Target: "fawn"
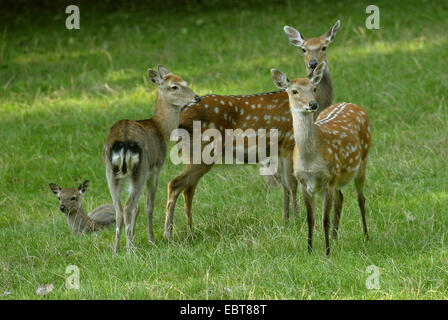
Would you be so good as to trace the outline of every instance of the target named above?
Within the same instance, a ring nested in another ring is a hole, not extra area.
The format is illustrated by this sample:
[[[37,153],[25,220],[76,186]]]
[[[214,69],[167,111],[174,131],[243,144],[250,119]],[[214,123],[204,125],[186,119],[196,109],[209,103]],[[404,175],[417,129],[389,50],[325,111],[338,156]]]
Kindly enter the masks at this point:
[[[176,129],[179,125],[181,109],[190,104],[200,102],[200,97],[193,92],[182,78],[172,73],[166,68],[159,64],[158,71],[148,69],[149,79],[158,86],[158,96],[154,115],[152,119],[136,121],[126,119],[119,121],[112,126],[106,139],[103,150],[103,158],[105,165],[108,184],[116,212],[116,233],[114,251],[118,251],[123,222],[123,215],[126,228],[126,241],[128,249],[132,249],[135,225],[138,214],[138,204],[145,182],[147,186],[146,211],[148,222],[148,235],[150,244],[154,242],[152,219],[155,193],[157,188],[159,174],[166,157],[168,144],[172,130]],[[121,199],[121,188],[123,180],[129,180],[130,184],[128,200],[123,210]]]
[[[65,214],[67,223],[70,229],[73,234],[79,234],[89,232],[95,232],[104,227],[111,225],[115,220],[115,208],[110,204],[103,205],[86,214],[81,200],[87,189],[89,182],[87,179],[77,188],[66,188],[62,189],[57,185],[53,183],[49,184],[52,191],[59,199],[59,209]]]
[[[187,108],[182,112],[179,127],[185,129],[192,135],[193,131],[193,121],[201,121],[201,132],[211,128],[219,130],[222,136],[225,136],[225,129],[243,129],[251,128],[256,131],[260,129],[278,129],[279,152],[281,177],[284,192],[282,217],[285,221],[289,219],[289,210],[291,205],[292,216],[294,220],[296,209],[297,182],[293,174],[292,163],[292,152],[294,145],[291,117],[288,96],[285,90],[280,91],[249,95],[238,95],[222,96],[213,94],[201,97],[201,101]],[[184,199],[184,209],[189,230],[192,226],[192,203],[195,190],[201,177],[213,168],[213,164],[195,164],[189,163],[181,173],[169,182],[164,235],[167,239],[171,237],[174,211],[178,197],[182,192]],[[307,69],[310,74],[315,67],[315,62],[327,61],[327,54],[326,47],[334,40],[336,32],[340,26],[339,19],[322,37],[304,39],[297,30],[291,27],[285,27],[285,32],[293,45],[299,45],[305,50],[304,57]],[[319,111],[331,104],[333,91],[328,67],[326,67],[322,81],[317,86],[318,91]],[[258,162],[265,159],[257,159]]]
[[[365,199],[363,191],[367,165],[367,161],[371,138],[368,117],[364,109],[353,103],[339,103],[326,108],[315,121],[313,115],[319,107],[316,97],[316,85],[321,81],[325,68],[325,61],[315,68],[311,79],[300,78],[289,81],[285,74],[275,69],[271,70],[272,77],[276,86],[287,91],[293,122],[295,146],[293,155],[294,173],[300,184],[307,212],[308,234],[308,250],[312,252],[312,246],[314,223],[314,199],[316,194],[323,195],[323,225],[325,234],[326,254],[330,254],[329,236],[330,216],[332,205],[334,205],[334,214],[333,237],[337,238],[338,228],[341,215],[343,200],[341,188],[354,179],[362,220],[363,230],[365,238],[369,239],[365,217]]]

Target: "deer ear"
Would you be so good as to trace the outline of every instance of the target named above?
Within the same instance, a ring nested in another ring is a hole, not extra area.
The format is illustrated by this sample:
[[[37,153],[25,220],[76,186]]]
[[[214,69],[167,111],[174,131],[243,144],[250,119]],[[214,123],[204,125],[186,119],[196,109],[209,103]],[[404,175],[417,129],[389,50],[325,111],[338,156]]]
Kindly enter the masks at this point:
[[[315,85],[317,85],[322,80],[326,64],[325,62],[321,62],[313,71],[310,81]]]
[[[331,43],[332,42],[333,42],[337,31],[340,27],[341,23],[340,20],[337,20],[337,22],[322,36]]]
[[[57,196],[59,196],[61,189],[59,186],[53,183],[50,183],[49,185],[53,193]]]
[[[161,78],[165,78],[170,72],[167,68],[162,65],[159,64],[158,67],[158,71],[161,77]]]
[[[278,88],[286,90],[287,89],[289,85],[289,81],[285,74],[280,71],[276,69],[271,69],[271,73],[272,79],[274,83]]]
[[[81,195],[85,194],[86,191],[89,183],[89,180],[85,180],[78,188],[79,192]]]
[[[295,28],[288,26],[284,26],[283,30],[288,37],[289,40],[292,45],[300,47],[303,47],[303,44],[305,40],[301,35]]]
[[[148,70],[148,75],[150,80],[154,83],[158,85],[161,85],[163,80],[160,76],[159,73],[154,70],[150,68]]]

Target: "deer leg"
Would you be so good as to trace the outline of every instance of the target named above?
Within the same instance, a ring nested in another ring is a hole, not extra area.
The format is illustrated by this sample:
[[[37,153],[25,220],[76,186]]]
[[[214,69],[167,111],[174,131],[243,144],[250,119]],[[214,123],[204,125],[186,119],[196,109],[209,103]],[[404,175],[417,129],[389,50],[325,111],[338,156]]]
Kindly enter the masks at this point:
[[[177,199],[181,192],[182,192],[192,185],[196,185],[201,177],[213,167],[211,165],[199,164],[188,164],[184,169],[179,175],[169,182],[168,187],[168,191],[165,223],[164,236],[165,240],[171,238],[173,219],[175,206]],[[186,207],[190,210],[188,213],[186,210],[186,215],[191,217],[191,208],[192,200],[194,191],[187,200],[190,204]]]
[[[154,204],[155,196],[158,184],[158,182],[159,172],[155,172],[150,178],[147,182],[147,186],[146,209],[146,213],[148,224],[148,238],[149,244],[154,244],[153,221],[153,216]]]
[[[126,233],[126,241],[127,249],[130,250],[134,248],[133,244],[134,232],[137,218],[139,210],[139,201],[143,188],[146,179],[142,176],[138,176],[140,177],[131,179],[130,184],[130,193],[124,209],[124,218]]]
[[[289,209],[291,205],[292,216],[291,217],[294,221],[296,217],[296,209],[297,201],[296,197],[297,191],[297,180],[294,175],[293,170],[293,164],[292,159],[289,155],[286,157],[282,157],[281,165],[282,175],[282,183],[284,190],[283,213],[283,220],[286,221],[289,219]]]
[[[208,165],[206,166],[200,166],[191,176],[189,182],[189,187],[183,191],[184,203],[184,210],[186,215],[188,228],[191,232],[192,226],[192,204],[195,191],[201,177],[209,171],[213,167]]]
[[[186,216],[187,224],[189,231],[193,230],[192,229],[192,203],[194,194],[197,184],[197,183],[190,186],[183,191],[184,203],[184,208]]]
[[[363,233],[366,240],[369,240],[369,236],[367,228],[366,220],[365,199],[363,191],[364,187],[366,171],[367,161],[367,157],[366,159],[362,160],[359,172],[355,178],[355,185],[358,198],[358,203],[360,210],[362,219]]]
[[[311,253],[312,251],[313,234],[314,226],[314,195],[310,195],[306,190],[306,186],[302,184],[301,183],[301,188],[304,201],[307,213],[308,233],[308,252]]]
[[[336,192],[334,196],[334,202],[333,200],[334,208],[334,213],[333,230],[333,234],[332,234],[334,239],[337,239],[338,235],[338,231],[341,215],[342,208],[343,204],[343,195],[341,191],[342,190],[336,190]]]
[[[282,218],[284,222],[287,222],[289,220],[289,216],[290,198],[290,192],[288,188],[284,185],[283,186],[284,195],[283,200],[283,207]]]
[[[330,255],[329,231],[330,227],[330,215],[333,201],[334,189],[330,188],[328,188],[324,196],[323,215],[323,226],[325,235],[326,255]]]
[[[114,253],[118,252],[120,240],[123,224],[123,209],[121,199],[121,184],[120,180],[117,180],[113,175],[112,169],[110,167],[106,167],[106,176],[113,203],[115,211],[116,229],[115,239],[114,246]]]
[[[294,181],[291,181],[290,185],[291,209],[292,213],[291,217],[294,222],[296,218],[297,206],[297,186],[298,186],[296,178],[293,175]]]
[[[164,239],[168,239],[171,237],[174,212],[176,202],[178,197],[181,192],[186,186],[185,176],[181,174],[173,179],[168,184],[168,192],[167,199],[166,212],[164,232]]]

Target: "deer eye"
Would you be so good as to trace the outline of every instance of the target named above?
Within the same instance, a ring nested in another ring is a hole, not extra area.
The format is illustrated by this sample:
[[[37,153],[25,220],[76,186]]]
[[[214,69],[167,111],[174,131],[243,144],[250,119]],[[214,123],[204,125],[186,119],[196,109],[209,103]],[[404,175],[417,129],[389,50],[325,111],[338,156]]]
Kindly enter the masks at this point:
[[[173,86],[170,88],[174,91],[178,90],[180,88],[177,86]]]
[[[322,46],[322,51],[326,51],[326,48],[328,48],[324,46],[323,48]]]
[[[302,48],[302,51],[305,52],[306,52],[306,49]]]
[[[297,90],[293,89],[292,92],[293,94],[297,94],[299,92]]]
[[[76,197],[72,197],[71,199],[72,201],[76,200]]]
[[[317,88],[314,88],[313,90],[314,94],[317,90]]]

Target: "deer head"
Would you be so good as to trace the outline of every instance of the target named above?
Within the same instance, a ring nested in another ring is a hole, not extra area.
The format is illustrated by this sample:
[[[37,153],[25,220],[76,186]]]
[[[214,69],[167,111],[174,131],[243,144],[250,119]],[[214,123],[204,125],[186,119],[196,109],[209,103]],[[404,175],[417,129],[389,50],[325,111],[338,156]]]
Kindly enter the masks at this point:
[[[77,188],[66,188],[62,189],[57,185],[53,183],[49,184],[52,191],[58,198],[59,202],[59,209],[66,215],[70,214],[74,214],[78,212],[82,205],[81,202],[81,198],[85,193],[88,186],[89,182],[90,181],[86,180]]]
[[[315,94],[317,90],[316,86],[321,81],[326,66],[326,62],[321,62],[314,70],[311,79],[305,78],[298,78],[290,81],[284,73],[276,69],[271,69],[271,74],[275,85],[279,88],[287,91],[289,97],[291,112],[297,112],[310,113],[318,110],[319,105],[316,99]]]
[[[187,82],[183,80],[180,76],[173,74],[165,67],[161,65],[158,65],[158,72],[152,69],[148,69],[148,73],[150,80],[154,83],[158,85],[159,89],[159,97],[164,100],[167,104],[177,108],[181,109],[186,106],[196,103],[200,101],[200,97],[193,92],[188,86]]]
[[[284,31],[288,37],[291,44],[295,46],[300,47],[303,52],[304,56],[305,63],[307,70],[307,74],[310,74],[321,62],[326,62],[328,66],[327,53],[327,48],[329,44],[333,42],[337,31],[341,24],[339,19],[331,28],[320,37],[311,38],[305,39],[295,28],[288,26],[284,26]]]

